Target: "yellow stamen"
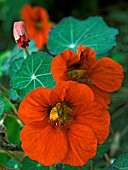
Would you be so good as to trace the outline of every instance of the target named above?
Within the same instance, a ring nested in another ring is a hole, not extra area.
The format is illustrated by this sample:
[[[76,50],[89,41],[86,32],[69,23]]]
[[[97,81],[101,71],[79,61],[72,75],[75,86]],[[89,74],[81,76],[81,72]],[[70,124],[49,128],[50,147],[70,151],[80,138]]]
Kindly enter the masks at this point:
[[[36,22],[36,26],[35,24],[36,28],[41,29],[43,26],[41,21]]]
[[[72,110],[71,108],[64,103],[62,102],[63,103],[58,103],[55,105],[56,106],[52,108],[50,112],[50,118],[49,116],[50,120],[55,121],[56,121],[56,124],[60,125],[64,123],[64,122],[68,122],[69,118],[69,115]]]
[[[53,107],[50,113],[50,119],[54,121],[58,119],[59,115],[58,116],[58,111],[56,107],[57,106]]]
[[[68,71],[67,76],[68,74],[68,78],[72,79],[77,80],[81,78],[84,78],[86,73],[86,70],[82,70],[74,69],[75,70]]]

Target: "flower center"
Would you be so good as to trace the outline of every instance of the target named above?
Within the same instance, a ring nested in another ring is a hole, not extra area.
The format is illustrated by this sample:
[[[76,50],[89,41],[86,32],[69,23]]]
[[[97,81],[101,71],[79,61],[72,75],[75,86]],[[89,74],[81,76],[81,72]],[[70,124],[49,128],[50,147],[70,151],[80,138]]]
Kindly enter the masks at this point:
[[[78,80],[84,78],[85,78],[86,70],[73,69],[73,70],[67,72],[67,74],[68,78],[74,80]]]
[[[64,102],[60,103],[58,103],[51,109],[50,114],[50,118],[49,116],[50,120],[55,121],[57,124],[61,125],[65,123],[66,122],[68,122],[70,115],[69,115],[72,110],[69,106],[66,106],[68,105]]]
[[[35,27],[38,29],[44,28],[43,27],[42,23],[43,22],[40,21],[36,22]]]

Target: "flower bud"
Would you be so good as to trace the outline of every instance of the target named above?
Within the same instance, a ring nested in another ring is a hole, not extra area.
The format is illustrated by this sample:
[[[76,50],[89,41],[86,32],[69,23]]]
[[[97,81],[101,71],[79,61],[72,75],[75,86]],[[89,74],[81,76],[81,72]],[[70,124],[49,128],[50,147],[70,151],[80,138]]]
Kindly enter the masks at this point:
[[[25,25],[23,21],[18,21],[20,22],[14,22],[13,29],[13,34],[16,44],[17,42],[18,48],[22,48],[20,47],[25,48],[28,46],[29,46],[29,40],[30,42],[29,38]]]

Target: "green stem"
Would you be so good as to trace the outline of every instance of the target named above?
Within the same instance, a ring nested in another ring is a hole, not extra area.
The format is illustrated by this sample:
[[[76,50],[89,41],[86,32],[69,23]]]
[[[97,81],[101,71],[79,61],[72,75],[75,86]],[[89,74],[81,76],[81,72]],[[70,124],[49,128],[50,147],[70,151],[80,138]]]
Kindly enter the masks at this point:
[[[17,121],[20,126],[24,126],[24,125],[20,120],[20,118],[19,120],[17,114],[18,116],[18,112],[14,104],[5,96],[3,96],[5,99],[11,106],[15,116],[17,117]],[[14,117],[12,114],[8,114],[9,116],[13,116]]]
[[[0,121],[0,125],[3,124],[3,123],[8,115],[9,114],[5,114],[1,120]]]
[[[9,93],[8,89],[6,88],[0,83],[0,87],[4,92]]]
[[[109,157],[107,153],[106,152],[104,156],[109,166],[110,164],[111,166],[111,162]]]
[[[0,165],[1,166],[4,168],[6,168],[1,162]]]
[[[79,165],[78,170],[82,170],[82,167],[80,166]]]
[[[24,126],[24,123],[16,116],[18,115],[12,114],[9,113],[8,116],[9,116],[16,119],[17,123],[22,127]]]
[[[27,48],[28,47],[24,48],[25,50],[26,55],[28,56],[29,54],[29,52]]]
[[[22,164],[22,161],[17,158],[17,156],[16,156],[7,150],[3,148],[0,148],[1,149],[10,157],[15,160],[20,164]]]
[[[5,99],[11,106],[13,110],[16,115],[18,114],[17,110],[14,104],[5,96],[3,96]]]
[[[3,123],[6,118],[7,118],[8,114],[6,114],[8,113],[4,114],[3,119],[2,117]]]
[[[94,161],[90,160],[90,170],[93,170],[93,162]]]

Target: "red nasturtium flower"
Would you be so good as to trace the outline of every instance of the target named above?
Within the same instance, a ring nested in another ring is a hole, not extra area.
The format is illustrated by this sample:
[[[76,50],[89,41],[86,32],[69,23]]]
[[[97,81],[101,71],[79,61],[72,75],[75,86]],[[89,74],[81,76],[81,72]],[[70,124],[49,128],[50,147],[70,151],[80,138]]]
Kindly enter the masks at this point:
[[[95,101],[100,102],[104,107],[108,108],[107,104],[111,103],[110,102],[110,96],[108,92],[112,92],[118,90],[120,87],[122,83],[123,77],[123,69],[121,65],[111,59],[107,57],[102,58],[98,60],[96,60],[96,55],[94,50],[88,47],[84,47],[80,44],[77,49],[78,50],[78,54],[77,54],[70,50],[66,50],[62,52],[63,53],[56,56],[55,56],[52,62],[51,68],[52,74],[54,78],[57,82],[64,81],[72,80],[87,84],[92,90],[94,93]]]
[[[20,22],[14,22],[13,29],[13,35],[16,42],[18,46],[18,48],[22,48],[20,47],[25,48],[29,45],[29,38],[25,25],[23,21],[18,21]]]
[[[69,164],[75,166],[81,166],[85,164],[90,159],[95,156],[98,144],[102,144],[108,136],[109,132],[110,116],[107,110],[103,108],[94,102],[94,97],[93,93],[89,87],[74,81],[67,81],[59,83],[51,90],[47,88],[38,88],[29,93],[21,103],[19,107],[18,114],[19,118],[26,124],[23,128],[21,132],[20,138],[22,142],[22,147],[25,152],[31,159],[35,160],[44,165],[47,166],[60,162],[65,164]]]
[[[38,49],[40,49],[44,46],[43,45],[47,43],[48,35],[48,34],[50,30],[49,17],[47,12],[44,8],[37,6],[35,6],[33,7],[27,4],[28,5],[26,5],[22,8],[21,13],[22,18],[24,21],[29,34],[30,38],[34,39],[36,43],[36,47],[37,45]]]

